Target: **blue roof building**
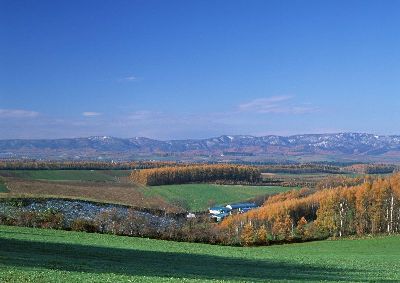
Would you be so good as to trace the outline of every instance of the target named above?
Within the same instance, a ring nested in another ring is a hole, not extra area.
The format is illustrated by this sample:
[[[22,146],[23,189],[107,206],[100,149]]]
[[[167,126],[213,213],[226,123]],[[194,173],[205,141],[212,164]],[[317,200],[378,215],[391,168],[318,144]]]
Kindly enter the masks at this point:
[[[228,209],[233,210],[237,210],[241,211],[244,210],[248,211],[249,210],[257,207],[258,206],[254,203],[238,203],[236,204],[230,204],[226,206]]]

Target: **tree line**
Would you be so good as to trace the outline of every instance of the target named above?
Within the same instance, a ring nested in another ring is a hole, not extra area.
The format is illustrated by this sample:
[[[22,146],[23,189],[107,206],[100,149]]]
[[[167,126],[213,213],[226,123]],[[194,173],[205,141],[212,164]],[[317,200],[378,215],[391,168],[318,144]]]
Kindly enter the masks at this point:
[[[398,172],[400,168],[399,165],[389,164],[354,164],[350,166],[348,166],[343,168],[343,170],[350,172],[361,174],[390,174],[396,172]]]
[[[322,164],[306,163],[304,164],[283,164],[267,165],[263,165],[259,166],[262,173],[281,173],[296,174],[319,173],[323,173],[338,174],[343,173],[341,167],[327,164]]]
[[[134,170],[130,176],[130,179],[135,183],[147,186],[190,183],[213,182],[244,183],[258,183],[261,179],[260,170],[254,167],[238,165],[218,164],[204,164],[198,165],[176,166],[164,167],[138,170]]]
[[[118,162],[74,161],[43,161],[29,160],[23,161],[19,160],[11,161],[0,161],[0,170],[129,170],[138,169],[155,168],[169,166],[179,166],[179,164],[175,162],[159,161],[145,161],[123,162]]]

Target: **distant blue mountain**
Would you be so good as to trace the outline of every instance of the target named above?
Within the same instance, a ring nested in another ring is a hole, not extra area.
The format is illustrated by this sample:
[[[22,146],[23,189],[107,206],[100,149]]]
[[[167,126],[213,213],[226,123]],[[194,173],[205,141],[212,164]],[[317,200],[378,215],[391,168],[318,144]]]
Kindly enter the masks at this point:
[[[121,160],[144,159],[198,160],[213,161],[225,160],[232,161],[238,160],[247,161],[253,161],[295,159],[305,160],[306,156],[310,160],[328,159],[353,160],[395,161],[400,160],[400,136],[396,135],[390,136],[383,136],[361,133],[338,133],[336,134],[311,134],[287,136],[280,136],[272,135],[259,137],[244,135],[224,135],[219,137],[204,139],[175,140],[163,141],[140,137],[126,139],[106,136],[99,136],[84,138],[46,139],[24,139],[0,140],[0,158],[65,159],[110,159]]]

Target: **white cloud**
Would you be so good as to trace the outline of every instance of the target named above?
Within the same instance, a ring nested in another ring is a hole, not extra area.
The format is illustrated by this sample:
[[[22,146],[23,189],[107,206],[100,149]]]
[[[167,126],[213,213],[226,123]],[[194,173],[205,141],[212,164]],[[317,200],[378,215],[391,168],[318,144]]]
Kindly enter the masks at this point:
[[[137,80],[137,77],[135,76],[127,76],[129,77],[125,77],[124,80],[129,81],[133,81]]]
[[[120,82],[131,82],[139,80],[139,78],[137,76],[133,75],[128,75],[130,76],[123,77],[117,80]]]
[[[33,118],[39,116],[39,112],[27,110],[19,109],[0,109],[0,117],[3,118]]]
[[[80,117],[72,119],[67,117],[47,116],[34,111],[20,110],[0,109],[0,136],[4,138],[40,138],[47,137],[51,138],[78,137],[97,135],[101,135],[125,137],[143,136],[160,139],[199,138],[217,136],[223,133],[253,135],[263,132],[274,133],[280,133],[284,124],[284,134],[292,134],[300,131],[313,132],[314,128],[304,128],[302,117],[294,114],[309,113],[317,109],[312,105],[297,101],[293,96],[275,96],[273,97],[261,98],[246,102],[233,109],[222,110],[218,112],[187,112],[167,111],[148,109],[127,112],[123,111],[113,114],[107,112],[107,119],[101,119],[105,113],[90,111],[82,112]],[[288,119],[290,122],[277,122],[273,119],[261,119],[262,113],[273,113],[269,115],[289,115]],[[37,119],[27,118],[22,122],[18,119],[1,119],[3,117],[34,117],[38,115]]]
[[[86,117],[93,117],[102,115],[102,113],[96,112],[83,112],[82,115]]]
[[[273,97],[255,99],[251,101],[241,104],[238,107],[240,112],[268,113],[273,113],[277,114],[281,113],[288,114],[302,114],[314,112],[318,109],[308,104],[295,104],[292,100],[294,96],[271,96]]]

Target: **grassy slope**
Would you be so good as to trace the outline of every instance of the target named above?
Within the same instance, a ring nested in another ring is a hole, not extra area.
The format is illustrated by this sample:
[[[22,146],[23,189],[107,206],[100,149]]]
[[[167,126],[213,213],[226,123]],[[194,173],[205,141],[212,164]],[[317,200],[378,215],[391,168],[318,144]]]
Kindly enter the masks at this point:
[[[121,282],[176,282],[180,277],[182,281],[195,281],[202,282],[212,279],[234,281],[295,281],[318,282],[323,280],[330,281],[367,281],[400,280],[400,236],[355,240],[326,241],[278,246],[250,248],[227,247],[199,244],[183,243],[95,234],[26,228],[0,226],[0,281],[5,282]]]
[[[185,201],[188,208],[193,211],[205,210],[209,207],[211,202],[218,204],[225,204],[231,202],[236,202],[246,200],[256,196],[279,193],[293,189],[293,188],[273,186],[239,186],[204,184],[187,184],[183,185],[177,185],[155,186],[146,188],[144,192],[146,196],[160,196],[170,203]]]
[[[0,173],[5,176],[10,176],[24,179],[37,180],[45,180],[58,181],[62,180],[67,181],[115,181],[116,177],[121,177],[128,176],[130,172],[129,170],[2,170]]]

